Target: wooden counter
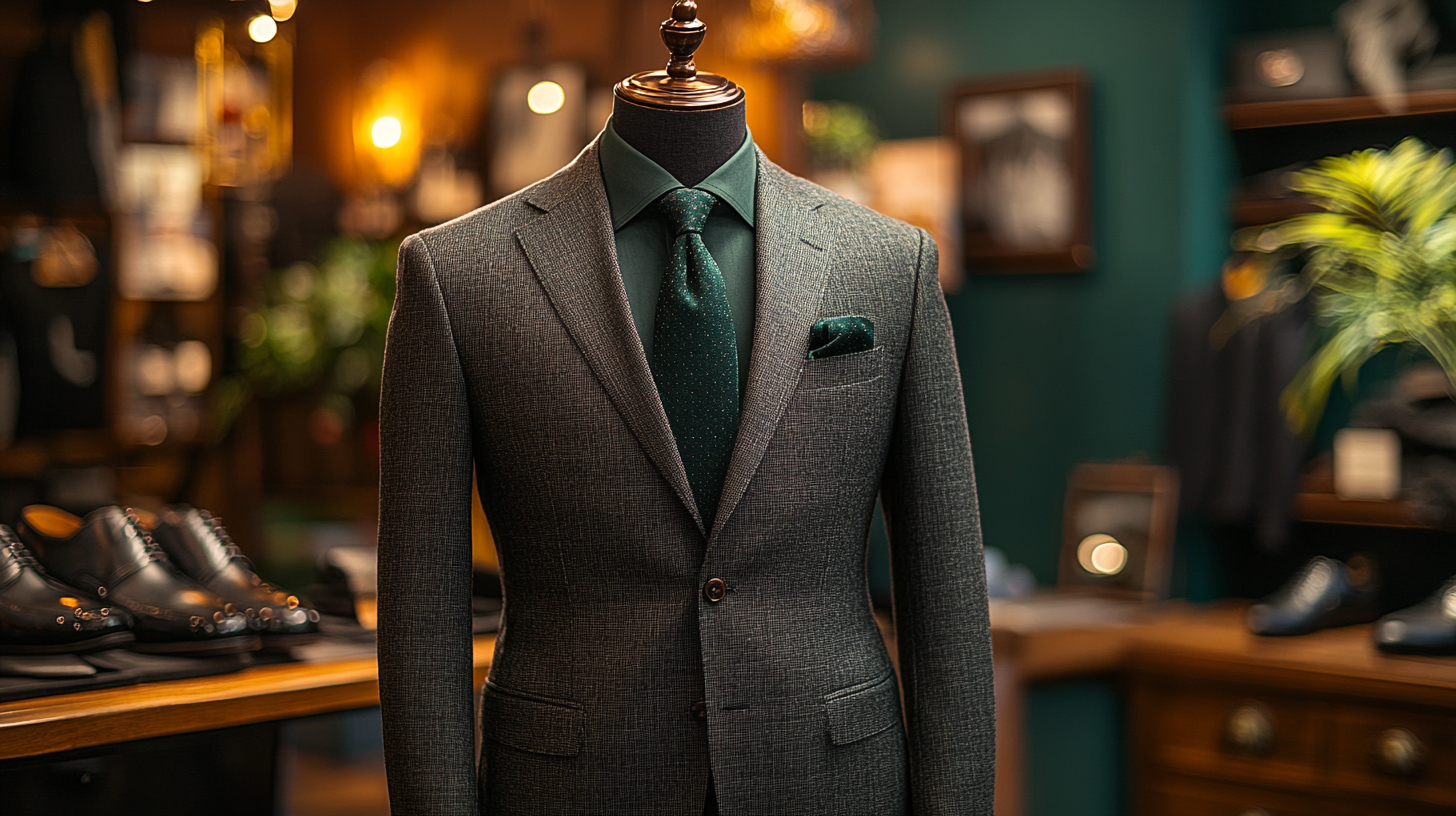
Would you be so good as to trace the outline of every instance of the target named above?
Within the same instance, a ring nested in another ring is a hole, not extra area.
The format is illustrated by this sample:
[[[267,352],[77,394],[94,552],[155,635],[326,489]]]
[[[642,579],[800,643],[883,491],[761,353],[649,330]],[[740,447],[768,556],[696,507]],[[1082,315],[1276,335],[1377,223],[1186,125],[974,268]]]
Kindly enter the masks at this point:
[[[378,705],[377,663],[373,656],[253,667],[233,674],[152,683],[0,703],[0,760],[31,756],[78,748]],[[474,644],[475,685],[484,684],[494,650],[495,635],[476,636]]]
[[[1227,604],[1209,608],[1174,610],[1141,630],[1129,650],[1124,671],[1130,693],[1134,813],[1144,816],[1232,813],[1307,816],[1425,816],[1456,812],[1456,658],[1385,655],[1373,648],[1370,625],[1344,627],[1299,637],[1263,638],[1249,634],[1243,623],[1244,605]]]

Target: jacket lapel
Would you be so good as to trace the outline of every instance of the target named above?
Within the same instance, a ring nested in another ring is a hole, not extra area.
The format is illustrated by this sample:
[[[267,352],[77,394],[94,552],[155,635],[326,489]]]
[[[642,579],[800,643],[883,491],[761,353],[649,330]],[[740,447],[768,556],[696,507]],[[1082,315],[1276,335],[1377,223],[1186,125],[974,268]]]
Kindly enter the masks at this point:
[[[832,242],[818,210],[826,201],[815,189],[789,175],[759,152],[755,209],[757,286],[754,342],[738,434],[709,542],[710,547],[736,508],[772,439],[803,369],[810,327],[814,322],[828,270],[827,259]]]
[[[543,213],[517,229],[515,233],[549,299],[581,353],[641,445],[703,530],[704,526],[692,496],[691,489],[636,330],[619,270],[608,200],[601,175],[597,144],[593,142],[568,167],[525,193],[524,200]]]

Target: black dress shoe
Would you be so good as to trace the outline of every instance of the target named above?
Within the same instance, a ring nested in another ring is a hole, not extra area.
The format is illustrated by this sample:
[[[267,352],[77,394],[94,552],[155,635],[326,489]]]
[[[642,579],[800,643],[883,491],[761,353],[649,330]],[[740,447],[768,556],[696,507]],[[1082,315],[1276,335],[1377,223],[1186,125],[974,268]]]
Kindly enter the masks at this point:
[[[1255,634],[1265,636],[1301,635],[1328,628],[1370,622],[1378,617],[1378,582],[1375,577],[1373,564],[1362,556],[1352,557],[1349,565],[1321,556],[1309,562],[1303,570],[1273,594],[1250,607],[1246,617],[1248,628]]]
[[[152,533],[173,564],[185,574],[242,611],[255,631],[262,636],[264,650],[282,650],[314,641],[319,637],[319,612],[301,603],[297,596],[262,580],[251,563],[233,542],[221,523],[207,511],[185,506],[174,506],[160,513]]]
[[[261,643],[242,613],[233,609],[226,601],[175,570],[133,513],[118,507],[101,507],[83,520],[54,507],[32,506],[25,508],[17,531],[47,571],[58,579],[128,610],[134,618],[135,650],[149,653],[226,654],[257,649]]]
[[[1416,605],[1381,618],[1374,628],[1374,641],[1379,650],[1390,653],[1456,655],[1456,577],[1453,577],[1434,594]]]
[[[64,585],[47,575],[9,527],[0,524],[0,654],[50,654],[84,652],[113,647],[132,642],[131,619],[126,611],[114,608]]]

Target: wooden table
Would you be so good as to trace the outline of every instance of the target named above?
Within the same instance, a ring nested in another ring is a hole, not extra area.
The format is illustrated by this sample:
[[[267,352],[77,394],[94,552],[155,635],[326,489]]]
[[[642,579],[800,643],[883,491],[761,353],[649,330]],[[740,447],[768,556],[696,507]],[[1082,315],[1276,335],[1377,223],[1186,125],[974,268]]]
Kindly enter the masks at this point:
[[[1044,591],[1024,600],[992,600],[991,610],[997,714],[996,816],[1021,816],[1025,811],[1025,687],[1037,682],[1118,672],[1138,634],[1161,613],[1161,606]]]
[[[0,703],[0,760],[39,755],[64,750],[374,706],[379,702],[376,659],[372,656],[253,667],[233,674],[152,683]],[[495,635],[482,635],[474,640],[475,684],[484,684],[495,646]]]

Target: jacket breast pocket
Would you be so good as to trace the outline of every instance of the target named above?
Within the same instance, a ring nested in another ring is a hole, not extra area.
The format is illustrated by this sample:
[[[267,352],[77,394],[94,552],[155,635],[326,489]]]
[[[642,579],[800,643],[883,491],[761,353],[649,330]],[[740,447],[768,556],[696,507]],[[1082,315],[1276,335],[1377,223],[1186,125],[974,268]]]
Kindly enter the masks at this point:
[[[900,701],[892,671],[876,680],[838,690],[826,696],[825,702],[830,740],[833,745],[840,746],[860,741],[901,723]]]
[[[868,382],[880,377],[886,356],[881,345],[869,350],[805,361],[797,390],[805,391],[844,386]]]
[[[581,753],[585,734],[585,712],[579,705],[515,691],[509,691],[488,681],[481,695],[481,734],[483,738],[527,752],[556,756],[569,757]]]

